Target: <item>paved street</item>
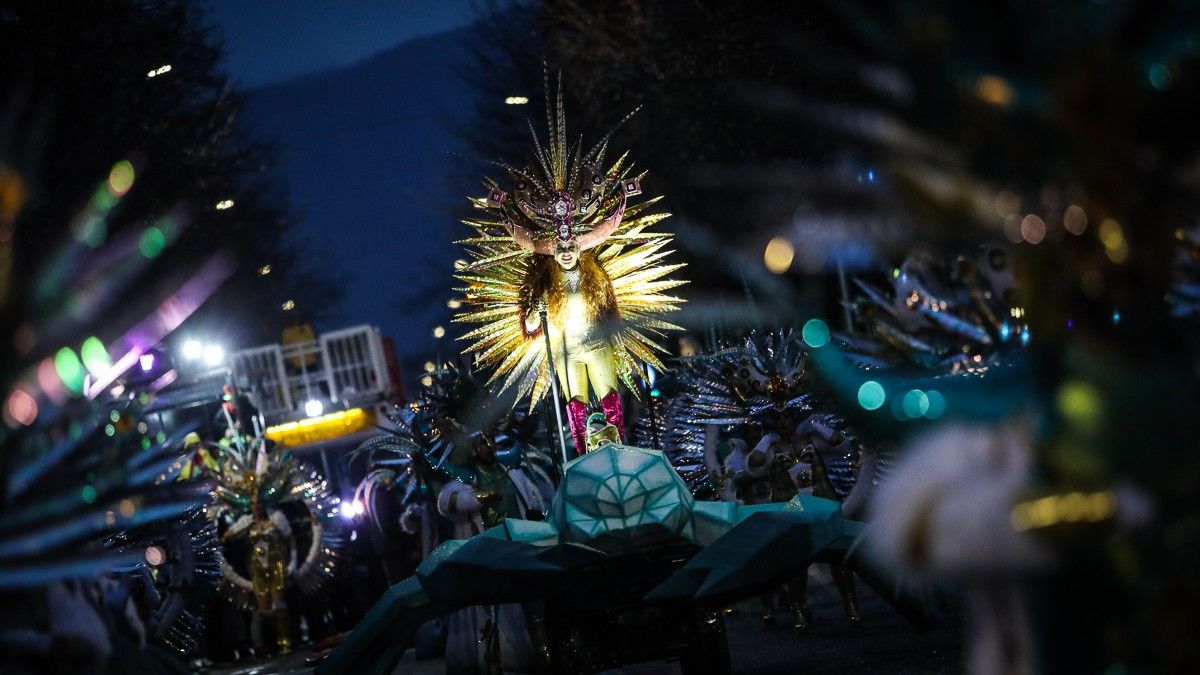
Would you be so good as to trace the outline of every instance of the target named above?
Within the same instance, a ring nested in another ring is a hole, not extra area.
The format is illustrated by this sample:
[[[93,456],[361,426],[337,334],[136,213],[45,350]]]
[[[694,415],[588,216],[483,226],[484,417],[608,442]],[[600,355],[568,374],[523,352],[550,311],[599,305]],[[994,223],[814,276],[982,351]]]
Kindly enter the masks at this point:
[[[917,674],[926,675],[957,673],[961,671],[960,625],[953,613],[942,624],[921,635],[860,582],[858,586],[864,627],[856,630],[849,627],[842,612],[840,599],[823,570],[815,570],[809,588],[812,626],[807,634],[799,637],[792,632],[785,612],[779,612],[779,624],[772,626],[762,624],[758,601],[744,602],[726,619],[733,671],[736,675],[761,675],[777,673],[818,673],[824,675],[859,673]],[[266,675],[272,673],[308,673],[313,669],[304,663],[308,652],[302,651],[287,658],[210,671],[227,675]],[[442,660],[415,661],[411,649],[394,673],[408,675],[439,674],[445,672]],[[607,672],[612,675],[663,675],[680,672],[676,663],[658,662],[631,666]]]

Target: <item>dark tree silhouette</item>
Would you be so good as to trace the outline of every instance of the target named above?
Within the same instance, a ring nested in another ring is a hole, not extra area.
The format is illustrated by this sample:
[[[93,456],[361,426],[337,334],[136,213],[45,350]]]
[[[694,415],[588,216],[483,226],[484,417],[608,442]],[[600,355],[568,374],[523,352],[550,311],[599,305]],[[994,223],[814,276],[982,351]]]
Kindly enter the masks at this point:
[[[0,332],[7,337],[0,346],[7,366],[25,364],[94,333],[106,341],[150,312],[217,253],[224,251],[233,263],[231,277],[193,320],[221,333],[234,344],[277,340],[279,328],[293,318],[280,308],[287,298],[313,316],[334,299],[334,281],[318,274],[319,266],[287,234],[292,221],[281,190],[271,181],[271,151],[239,134],[240,98],[220,68],[220,40],[191,3],[176,1],[104,0],[94,3],[4,1],[0,14],[0,162],[10,179],[13,207],[1,243],[7,267],[0,269]],[[104,187],[113,166],[126,160],[136,175],[131,189],[119,200]],[[133,265],[117,254],[138,246]]]

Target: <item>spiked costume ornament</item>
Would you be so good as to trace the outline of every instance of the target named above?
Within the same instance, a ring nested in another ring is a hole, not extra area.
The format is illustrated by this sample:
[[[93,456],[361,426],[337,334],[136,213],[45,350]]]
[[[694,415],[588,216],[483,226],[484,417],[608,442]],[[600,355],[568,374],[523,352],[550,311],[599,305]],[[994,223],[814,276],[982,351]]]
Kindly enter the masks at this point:
[[[851,306],[856,322],[867,329],[866,333],[839,337],[851,358],[867,368],[913,365],[953,374],[980,374],[1004,361],[1006,356],[1028,343],[1031,334],[1023,319],[1024,311],[1014,301],[1014,281],[1006,250],[993,246],[985,246],[975,255],[960,255],[948,260],[924,251],[914,252],[892,273],[892,292],[879,289],[861,280],[855,280],[862,294]]]
[[[624,155],[608,166],[604,165],[609,135],[585,152],[580,141],[568,145],[560,84],[556,108],[551,112],[547,99],[548,141],[544,146],[534,131],[534,164],[524,170],[504,165],[513,186],[511,193],[489,178],[485,183],[489,195],[471,201],[487,216],[465,222],[476,230],[476,236],[459,243],[466,245],[472,261],[460,271],[466,308],[455,321],[483,324],[463,336],[481,366],[494,368],[490,382],[501,382],[504,389],[515,386],[536,405],[550,388],[551,362],[568,403],[568,418],[577,453],[586,448],[586,421],[590,390],[599,398],[605,417],[624,435],[624,419],[618,388],[621,384],[636,394],[641,364],[663,368],[657,353],[664,351],[655,341],[678,327],[659,318],[664,313],[678,309],[683,300],[664,293],[686,282],[666,278],[683,264],[663,264],[672,235],[648,229],[669,214],[649,212],[658,197],[633,204],[630,199],[640,194],[644,173],[634,175]]]

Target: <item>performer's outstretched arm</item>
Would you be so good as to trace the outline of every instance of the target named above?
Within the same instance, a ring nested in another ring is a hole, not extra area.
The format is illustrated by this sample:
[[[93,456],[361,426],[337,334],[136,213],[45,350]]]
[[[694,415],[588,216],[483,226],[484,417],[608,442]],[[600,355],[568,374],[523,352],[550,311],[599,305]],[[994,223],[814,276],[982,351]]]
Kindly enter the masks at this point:
[[[581,235],[577,238],[580,251],[588,250],[602,244],[621,224],[626,204],[626,194],[622,192],[620,203],[615,212],[587,233]]]
[[[524,250],[543,255],[553,255],[554,251],[552,242],[548,240],[537,241],[530,230],[518,224],[505,214],[504,225],[507,230],[517,244]]]

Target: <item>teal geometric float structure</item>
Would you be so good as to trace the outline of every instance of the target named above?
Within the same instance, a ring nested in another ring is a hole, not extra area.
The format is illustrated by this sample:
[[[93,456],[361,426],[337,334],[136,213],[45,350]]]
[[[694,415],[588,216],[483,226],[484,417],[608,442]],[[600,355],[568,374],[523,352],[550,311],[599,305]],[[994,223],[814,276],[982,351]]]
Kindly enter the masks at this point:
[[[676,473],[662,453],[624,445],[607,445],[570,463],[551,507],[551,521],[559,533],[559,541],[591,545],[610,554],[681,538],[694,540],[691,518],[694,500],[686,485]]]
[[[686,563],[674,569],[644,595],[644,603],[713,607],[765,592],[819,560],[843,563],[919,628],[934,623],[939,611],[926,590],[909,587],[859,555],[855,543],[864,525],[844,518],[837,501],[802,495],[789,502],[747,506],[734,503],[696,501],[662,452],[611,443],[567,464],[546,521],[510,519],[470,539],[447,541],[430,553],[412,577],[390,588],[342,644],[317,669],[318,675],[391,673],[422,622],[465,606],[571,600],[579,574],[653,550],[691,551]]]

